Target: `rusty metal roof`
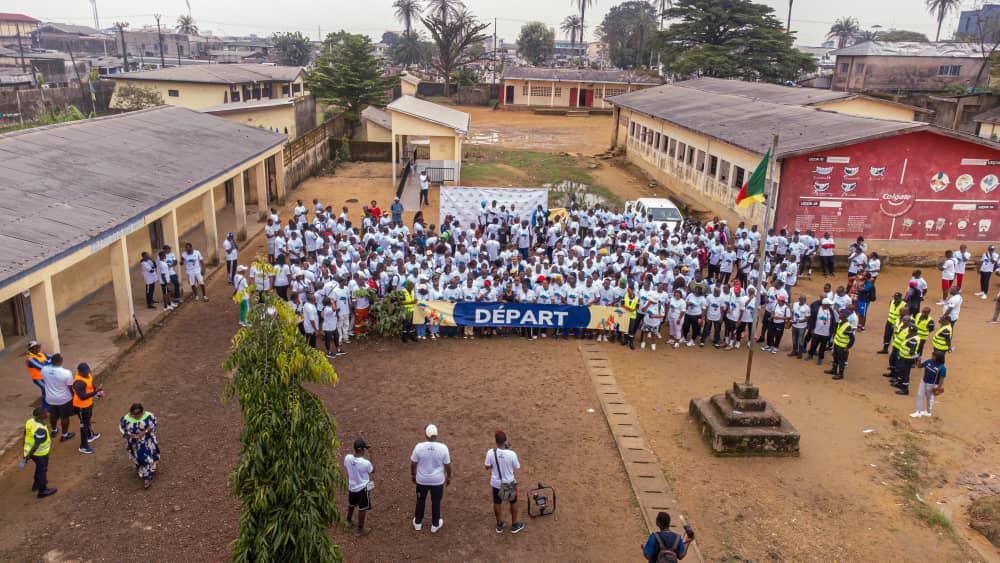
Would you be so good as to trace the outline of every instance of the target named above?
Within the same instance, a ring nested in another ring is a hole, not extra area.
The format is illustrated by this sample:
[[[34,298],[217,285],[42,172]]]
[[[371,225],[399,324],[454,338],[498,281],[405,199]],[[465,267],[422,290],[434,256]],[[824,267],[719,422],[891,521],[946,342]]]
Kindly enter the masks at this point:
[[[788,105],[743,97],[695,90],[678,85],[666,85],[608,98],[612,103],[759,154],[764,154],[770,145],[775,134],[781,135],[777,155],[783,157],[895,134],[927,128],[927,124],[862,117],[796,105]]]
[[[834,91],[827,89],[800,87],[794,87],[758,82],[703,77],[675,83],[674,85],[711,93],[736,95],[768,102],[795,105],[809,105],[845,99],[854,97],[852,93]]]
[[[143,228],[144,217],[222,173],[233,170],[285,141],[285,136],[179,107],[162,106],[152,109],[25,130],[0,135],[0,214],[7,219],[0,223],[0,287],[77,250],[89,247],[95,250],[117,238],[117,233]],[[129,249],[132,254],[144,249]]]
[[[611,84],[633,84],[652,85],[661,84],[660,79],[644,74],[621,70],[566,69],[560,68],[548,68],[521,67],[504,70],[503,79],[552,81],[559,82],[604,83]]]
[[[197,65],[170,67],[147,71],[116,74],[108,77],[115,80],[181,82],[222,84],[240,84],[256,82],[293,82],[305,71],[299,66],[279,66],[263,64],[205,64]]]
[[[983,53],[977,43],[952,42],[898,42],[866,41],[851,46],[832,51],[831,56],[868,56],[891,57],[922,57],[945,58],[964,58],[983,59]],[[992,45],[988,43],[985,48],[988,52]]]

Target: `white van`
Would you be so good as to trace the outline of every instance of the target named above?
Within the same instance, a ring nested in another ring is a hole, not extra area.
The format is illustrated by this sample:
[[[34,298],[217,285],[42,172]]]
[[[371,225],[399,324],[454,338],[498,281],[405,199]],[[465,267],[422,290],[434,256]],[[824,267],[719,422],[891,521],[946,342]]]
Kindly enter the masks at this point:
[[[640,198],[634,201],[628,201],[625,205],[627,211],[632,211],[638,216],[649,218],[652,217],[652,222],[656,225],[658,229],[665,223],[670,231],[674,230],[676,226],[683,222],[683,218],[678,207],[671,200],[664,198]]]

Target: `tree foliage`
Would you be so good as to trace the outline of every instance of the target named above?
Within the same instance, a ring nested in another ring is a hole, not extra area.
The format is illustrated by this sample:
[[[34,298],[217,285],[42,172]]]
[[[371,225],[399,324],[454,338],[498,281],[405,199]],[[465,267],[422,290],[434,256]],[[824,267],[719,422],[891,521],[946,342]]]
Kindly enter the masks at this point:
[[[742,0],[676,0],[673,7],[667,10],[666,17],[674,23],[658,36],[668,70],[682,76],[702,75],[715,77],[776,82],[796,79],[800,74],[815,71],[815,60],[809,55],[793,48],[794,34],[786,33],[784,24],[776,18],[771,7]]]
[[[850,17],[843,17],[836,20],[826,35],[827,39],[837,39],[837,48],[844,48],[852,37],[860,31],[860,27],[856,18]]]
[[[924,34],[919,32],[904,30],[892,30],[890,31],[879,34],[879,40],[889,42],[929,42],[929,38]]]
[[[178,34],[198,35],[199,29],[195,21],[191,15],[182,15],[178,17],[175,28]]]
[[[120,81],[116,86],[115,91],[115,107],[122,110],[131,111],[139,110],[157,106],[164,105],[164,101],[160,93],[154,89],[130,84],[124,81]]]
[[[369,295],[371,302],[370,313],[366,321],[368,328],[381,336],[399,336],[404,319],[410,314],[402,304],[405,299],[404,292],[396,290],[381,298],[377,298],[372,291]]]
[[[443,76],[446,94],[450,94],[450,82],[452,73],[458,68],[474,60],[482,51],[481,44],[487,37],[482,33],[490,24],[480,22],[468,11],[462,11],[449,15],[449,10],[438,7],[428,16],[421,19],[428,30],[437,49],[435,58],[431,62],[432,66]],[[429,8],[436,7],[433,2]],[[473,47],[479,46],[478,50]]]
[[[541,22],[533,21],[522,25],[517,42],[519,54],[532,65],[537,66],[552,58],[554,52],[555,36],[554,30]]]
[[[383,76],[381,63],[372,53],[372,44],[366,36],[347,34],[343,34],[339,43],[328,43],[312,69],[307,72],[307,82],[310,90],[319,100],[342,108],[344,117],[352,127],[359,122],[361,110],[370,105],[383,106],[389,102],[389,93],[398,80],[398,75]]]
[[[321,352],[309,346],[298,330],[295,310],[284,301],[269,295],[249,313],[250,326],[239,331],[233,339],[231,352],[223,367],[234,375],[224,391],[226,399],[237,397],[244,421],[239,462],[228,479],[233,492],[242,502],[237,539],[233,543],[232,559],[237,562],[292,561],[331,562],[342,560],[339,548],[333,544],[327,530],[342,520],[335,501],[335,491],[344,489],[345,481],[338,467],[336,425],[320,398],[305,388],[303,384],[336,384],[337,376],[329,362]]]
[[[578,42],[577,38],[579,33],[579,42],[582,43],[583,35],[582,22],[578,14],[571,14],[563,19],[560,25],[560,30],[567,34],[571,42],[571,46],[575,46]]]
[[[313,49],[312,44],[308,38],[300,32],[273,33],[272,40],[277,51],[280,63],[285,65],[300,66],[305,66],[311,61]]]
[[[435,45],[431,42],[422,34],[416,31],[405,33],[393,46],[390,52],[390,57],[393,63],[406,66],[417,64],[426,64],[433,60],[435,53]]]
[[[656,14],[652,5],[645,1],[631,0],[611,7],[605,16],[598,30],[599,35],[608,46],[608,57],[614,66],[622,68],[631,68],[640,66],[642,61],[648,61],[651,49],[652,41],[656,33]]]
[[[962,0],[925,0],[925,4],[928,11],[935,16],[937,23],[937,27],[935,41],[940,41],[941,29],[944,21],[950,13],[958,9],[962,5]]]
[[[467,66],[458,69],[453,73],[452,80],[459,86],[471,87],[480,83],[480,74],[473,69]]]

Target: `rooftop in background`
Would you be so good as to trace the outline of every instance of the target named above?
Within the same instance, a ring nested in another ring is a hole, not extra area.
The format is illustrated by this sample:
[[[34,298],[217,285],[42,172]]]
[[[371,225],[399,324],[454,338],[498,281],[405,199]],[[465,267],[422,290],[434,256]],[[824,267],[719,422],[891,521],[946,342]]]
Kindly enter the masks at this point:
[[[421,81],[420,78],[407,72],[403,72],[400,76],[401,80],[414,85],[419,85]]]
[[[36,23],[40,23],[40,20],[31,17],[23,14],[11,13],[0,13],[0,21],[9,22]]]
[[[609,98],[614,104],[679,126],[759,154],[765,153],[775,133],[781,135],[777,157],[790,156],[848,144],[859,141],[889,136],[903,132],[930,129],[927,124],[861,117],[795,105],[788,105],[728,94],[722,94],[703,91],[699,95],[691,96],[691,89],[680,85],[664,85]],[[977,142],[974,138],[961,134],[961,138]]]
[[[304,72],[301,67],[293,66],[278,66],[262,64],[213,64],[207,65],[184,67],[171,67],[148,71],[116,75],[111,78],[118,80],[143,80],[169,82],[209,83],[213,84],[241,84],[249,82],[271,81],[276,82],[291,82],[295,80]]]
[[[659,79],[648,75],[622,70],[563,69],[547,68],[522,67],[504,70],[503,79],[522,80],[535,80],[559,82],[601,83],[614,84],[662,84]]]
[[[361,120],[368,120],[387,130],[392,130],[392,119],[391,114],[374,106],[369,106],[361,112]]]
[[[971,43],[949,42],[926,43],[916,42],[893,42],[867,41],[859,44],[832,51],[831,55],[838,56],[869,56],[902,57],[982,58],[983,57],[978,45]]]
[[[66,24],[51,22],[46,22],[39,27],[38,31],[43,32],[47,30],[51,30],[66,34],[88,36],[106,36],[104,32],[91,27],[79,25]]]
[[[47,263],[92,244],[94,240],[130,226],[167,202],[285,142],[285,136],[178,107],[162,106],[155,108],[96,119],[78,121],[0,135],[0,208],[9,219],[0,224],[0,285]]]
[[[973,117],[973,121],[979,123],[987,123],[996,124],[1000,123],[1000,107],[997,107],[978,114]]]
[[[232,102],[204,108],[200,108],[196,111],[203,113],[219,113],[245,111],[288,105],[295,105],[296,98],[275,98],[271,99],[254,100],[238,102]]]
[[[459,135],[467,135],[469,130],[471,118],[469,114],[416,98],[410,95],[404,95],[392,102],[386,109],[390,111],[395,111],[433,123],[454,129]]]
[[[703,77],[676,83],[673,85],[711,93],[734,95],[752,99],[757,99],[767,102],[781,104],[799,105],[803,106],[855,97],[855,95],[848,93],[816,88],[794,87],[766,83]]]

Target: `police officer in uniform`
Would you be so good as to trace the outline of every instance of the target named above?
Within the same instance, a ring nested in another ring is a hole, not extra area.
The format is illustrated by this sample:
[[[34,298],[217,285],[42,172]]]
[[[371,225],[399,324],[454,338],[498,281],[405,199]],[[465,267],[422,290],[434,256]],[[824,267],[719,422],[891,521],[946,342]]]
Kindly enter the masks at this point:
[[[931,316],[931,311],[930,307],[924,307],[921,312],[915,317],[914,322],[917,328],[919,340],[919,344],[917,352],[917,359],[922,357],[925,344],[929,337],[931,331],[935,330],[935,323]]]
[[[883,348],[877,354],[888,354],[890,345],[892,342],[896,327],[902,312],[906,306],[902,293],[896,292],[893,296],[892,300],[889,304],[888,314],[883,336]]]
[[[403,321],[403,326],[401,334],[401,341],[406,342],[408,338],[416,342],[416,332],[413,323],[413,313],[416,302],[416,298],[412,281],[407,281],[404,286],[403,292],[404,296],[403,301],[403,307],[406,312],[406,315]]]
[[[833,376],[832,379],[837,380],[843,379],[848,357],[848,350],[854,345],[855,339],[855,331],[852,324],[848,319],[849,311],[843,310],[840,315],[833,338],[833,363],[831,369],[824,372]]]
[[[952,320],[946,315],[939,320],[941,326],[935,331],[932,342],[934,350],[945,353],[949,352],[952,348],[953,327]]]
[[[23,453],[23,458],[19,464],[21,468],[25,467],[29,458],[35,465],[34,478],[32,488],[33,492],[37,491],[38,498],[43,498],[56,493],[57,489],[48,487],[47,476],[49,453],[51,446],[51,434],[45,420],[46,411],[41,407],[36,407],[33,411],[33,416],[25,422],[25,435]]]
[[[915,321],[911,319],[908,326],[903,332],[894,371],[894,376],[890,384],[898,388],[895,394],[904,395],[909,395],[910,372],[915,362],[919,345],[919,336]]]
[[[895,376],[896,365],[899,355],[900,350],[904,341],[911,318],[908,314],[903,314],[895,323],[892,339],[892,346],[888,361],[888,371],[882,375],[884,377],[891,378]]]

